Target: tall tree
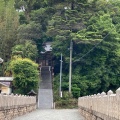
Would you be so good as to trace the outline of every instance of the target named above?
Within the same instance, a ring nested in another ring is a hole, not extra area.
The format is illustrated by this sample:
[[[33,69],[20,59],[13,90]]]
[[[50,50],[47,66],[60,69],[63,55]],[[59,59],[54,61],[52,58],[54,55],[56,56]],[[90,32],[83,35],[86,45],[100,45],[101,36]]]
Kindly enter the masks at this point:
[[[10,59],[11,52],[11,48],[14,46],[17,39],[16,33],[17,35],[17,30],[19,23],[19,19],[18,14],[15,9],[14,6],[14,0],[9,0],[5,2],[4,0],[1,0],[0,9],[0,56],[5,60],[3,61],[8,61],[9,57]]]
[[[27,20],[29,21],[30,19],[30,13],[33,8],[34,2],[35,4],[36,0],[15,0],[15,7],[18,9],[22,9],[25,14]]]
[[[81,89],[80,95],[93,94],[91,93],[106,91],[109,89],[115,89],[120,85],[119,76],[119,52],[120,54],[119,49],[120,44],[119,39],[119,13],[118,15],[119,9],[120,8],[115,5],[119,6],[119,4],[117,5],[116,3],[112,4],[113,3],[108,1],[101,2],[100,0],[96,0],[98,1],[89,2],[89,4],[86,3],[82,4],[82,1],[76,2],[77,1],[73,1],[79,4],[78,5],[74,3],[74,10],[71,9],[70,10],[68,6],[66,10],[64,7],[60,7],[62,8],[58,10],[56,6],[56,13],[49,22],[49,24],[47,34],[53,38],[54,39],[53,44],[53,52],[56,57],[56,61],[55,64],[59,59],[60,53],[63,53],[64,61],[64,68],[63,72],[68,76],[68,70],[69,70],[68,66],[69,54],[68,49],[70,41],[71,40],[73,40],[73,75],[72,86],[76,87]],[[58,62],[55,67],[55,70],[59,67],[59,66]],[[66,80],[69,78],[64,78],[63,82],[64,81],[66,81],[66,85],[68,81]],[[110,8],[112,5],[112,11]],[[58,72],[59,72],[59,70],[55,71]],[[118,66],[115,65],[118,64]]]
[[[38,58],[38,53],[36,45],[32,42],[30,41],[26,41],[26,43],[25,44],[21,44],[17,45],[12,48],[12,57],[17,56],[23,58],[28,58],[34,61],[36,61],[37,56]]]

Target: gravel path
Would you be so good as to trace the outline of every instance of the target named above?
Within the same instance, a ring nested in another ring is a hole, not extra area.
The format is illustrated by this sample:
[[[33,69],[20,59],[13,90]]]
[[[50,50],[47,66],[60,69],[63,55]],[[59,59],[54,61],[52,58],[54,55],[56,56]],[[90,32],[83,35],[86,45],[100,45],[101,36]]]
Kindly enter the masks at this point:
[[[80,116],[80,114],[77,109],[63,109],[59,110],[55,109],[56,110],[45,109],[47,110],[37,110],[28,114],[18,117],[12,120],[84,120],[82,116]]]

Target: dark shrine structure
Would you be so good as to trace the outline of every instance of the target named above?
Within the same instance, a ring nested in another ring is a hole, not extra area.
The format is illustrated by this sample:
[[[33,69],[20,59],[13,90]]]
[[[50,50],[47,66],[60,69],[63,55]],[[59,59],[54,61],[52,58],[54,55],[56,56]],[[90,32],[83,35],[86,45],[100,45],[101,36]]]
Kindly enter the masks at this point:
[[[52,67],[53,66],[52,55],[52,49],[51,44],[53,43],[49,42],[47,42],[43,44],[43,47],[45,51],[40,53],[40,55],[39,62],[40,66],[51,66]]]

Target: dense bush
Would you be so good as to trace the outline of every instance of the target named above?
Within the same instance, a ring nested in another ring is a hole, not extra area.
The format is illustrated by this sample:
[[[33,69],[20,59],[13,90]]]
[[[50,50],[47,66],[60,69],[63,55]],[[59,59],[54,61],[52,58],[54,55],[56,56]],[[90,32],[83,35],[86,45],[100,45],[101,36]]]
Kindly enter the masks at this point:
[[[17,59],[13,59],[10,64],[10,68],[12,71],[12,73],[14,78],[13,85],[14,89],[13,92],[16,93],[23,94],[27,94],[30,90],[34,89],[33,90],[37,91],[38,87],[39,74],[38,69],[38,65],[34,62],[29,59],[25,58],[26,59],[19,58],[15,58]]]

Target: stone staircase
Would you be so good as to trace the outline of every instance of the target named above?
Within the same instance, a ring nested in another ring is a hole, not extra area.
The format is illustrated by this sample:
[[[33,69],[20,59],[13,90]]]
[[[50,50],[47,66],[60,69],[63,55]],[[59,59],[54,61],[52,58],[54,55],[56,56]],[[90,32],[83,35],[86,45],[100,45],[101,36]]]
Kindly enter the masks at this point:
[[[41,78],[40,87],[38,93],[38,108],[41,109],[52,109],[53,107],[53,95],[52,86],[51,71],[51,67],[49,66],[43,66],[41,69]]]

